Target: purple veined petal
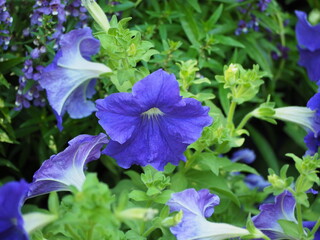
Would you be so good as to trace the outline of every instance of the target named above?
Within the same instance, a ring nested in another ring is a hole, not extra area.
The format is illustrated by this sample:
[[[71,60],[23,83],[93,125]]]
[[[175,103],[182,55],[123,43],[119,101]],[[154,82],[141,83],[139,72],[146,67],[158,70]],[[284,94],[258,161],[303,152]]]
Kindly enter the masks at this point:
[[[181,192],[176,193],[172,194],[170,200],[166,203],[170,208],[170,212],[183,210],[185,216],[186,215],[190,214],[197,215],[203,217],[209,217],[213,214],[215,206],[219,205],[221,199],[216,195],[210,193],[208,189],[204,189],[197,191],[192,188],[191,189],[187,189]]]
[[[159,108],[164,107],[162,106],[172,105],[179,102],[182,97],[180,96],[179,87],[178,83],[174,75],[166,72],[161,69],[159,69],[138,82],[133,86],[132,90],[132,94],[143,107],[147,110],[154,107]]]
[[[164,127],[169,135],[178,141],[185,143],[190,144],[194,142],[201,136],[202,130],[205,126],[208,126],[212,123],[213,119],[208,115],[209,109],[208,107],[203,107],[200,102],[195,99],[189,98],[185,98],[180,101],[180,103],[173,106],[165,106],[159,109],[164,113],[163,118],[165,124]]]
[[[112,71],[108,67],[103,64],[88,61],[91,55],[99,51],[99,41],[93,38],[90,28],[85,28],[83,29],[74,30],[62,36],[61,41],[61,48],[55,57],[52,63],[43,70],[41,79],[39,81],[40,85],[47,91],[47,95],[50,105],[58,115],[62,117],[66,110],[72,118],[81,118],[89,115],[96,110],[93,104],[86,99],[92,96],[92,83],[89,79],[97,78],[101,74]],[[87,89],[89,85],[90,89],[88,91]]]
[[[304,141],[308,149],[306,152],[306,155],[313,155],[318,152],[318,148],[320,147],[320,133],[316,138],[312,131],[311,131],[304,137]]]
[[[290,192],[286,191],[281,194],[275,197],[275,203],[262,204],[259,208],[261,212],[258,215],[253,217],[252,219],[255,226],[271,239],[283,239],[279,237],[286,237],[278,221],[282,219],[290,221],[297,223],[297,221],[294,214],[296,202],[294,198]]]
[[[320,79],[320,69],[317,67],[320,63],[320,49],[318,50],[312,51],[298,47],[299,52],[300,56],[298,64],[306,68],[309,78],[313,81],[318,82]]]
[[[29,188],[29,184],[23,180],[19,182],[11,182],[7,183],[0,187],[0,239],[5,240],[11,240],[15,239],[24,240],[28,240],[29,238],[24,228],[24,223],[21,212],[21,208],[23,204]]]
[[[69,141],[69,146],[64,151],[52,156],[44,162],[38,171],[33,175],[33,181],[30,186],[30,189],[28,193],[28,198],[48,193],[52,191],[68,191],[70,185],[76,186],[80,191],[85,180],[84,169],[85,165],[89,162],[98,159],[101,153],[101,149],[108,141],[105,134],[102,133],[96,136],[86,135],[80,135]]]
[[[204,127],[212,124],[212,118],[208,115],[209,107],[203,107],[199,101],[190,98],[182,99],[179,94],[179,86],[177,81],[174,76],[160,69],[138,82],[134,85],[132,94],[128,93],[116,93],[96,101],[98,110],[96,115],[99,119],[99,123],[110,137],[111,141],[103,152],[105,154],[114,157],[119,165],[124,168],[129,168],[132,164],[137,164],[142,166],[151,165],[158,170],[162,170],[167,163],[178,165],[180,160],[185,161],[185,157],[183,153],[189,145],[199,138]]]
[[[99,123],[105,130],[113,141],[116,141],[121,144],[125,143],[129,139],[140,124],[141,119],[140,116],[143,111],[140,105],[138,104],[130,93],[119,93],[115,94],[112,94],[104,99],[100,99],[96,101],[96,106],[98,110],[96,113],[97,118],[100,119]]]
[[[312,97],[311,97],[307,103],[307,107],[311,109],[312,110],[316,111],[317,114],[320,115],[320,94],[319,92],[317,93]]]
[[[314,51],[320,49],[320,43],[319,41],[315,41],[315,39],[320,39],[320,24],[313,26],[307,21],[307,14],[301,11],[295,11],[298,21],[295,28],[297,40],[298,40],[299,46],[304,47],[310,51]]]
[[[166,203],[170,208],[170,212],[177,211],[183,211],[183,216],[181,222],[176,225],[177,226],[170,227],[170,231],[176,236],[178,240],[195,239],[203,240],[212,239],[227,239],[242,236],[250,233],[245,229],[223,223],[216,223],[207,221],[204,217],[210,217],[214,211],[214,207],[220,203],[220,200],[218,196],[210,193],[208,189],[204,189],[197,191],[194,189],[186,189],[184,191],[172,194],[170,200]]]
[[[114,141],[110,141],[103,153],[112,157],[115,158],[119,166],[123,168],[128,168],[135,164],[142,166],[150,165],[162,172],[167,162],[177,166],[180,160],[185,161],[185,157],[183,154],[189,144],[182,143],[170,137],[163,126],[163,120],[159,119],[143,119],[136,127],[129,140],[122,144]]]

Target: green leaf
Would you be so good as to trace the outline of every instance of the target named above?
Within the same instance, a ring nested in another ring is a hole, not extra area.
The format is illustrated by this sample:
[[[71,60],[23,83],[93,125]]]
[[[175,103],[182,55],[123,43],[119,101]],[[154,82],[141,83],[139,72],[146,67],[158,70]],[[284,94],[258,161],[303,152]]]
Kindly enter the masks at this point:
[[[278,220],[278,222],[280,225],[285,234],[289,236],[293,237],[297,239],[301,239],[298,237],[300,237],[298,224],[294,222],[282,219]]]
[[[9,168],[17,172],[21,171],[10,161],[6,159],[0,158],[0,166],[4,166]]]
[[[171,198],[171,194],[175,192],[171,190],[166,190],[164,191],[153,200],[158,203],[164,204]]]
[[[146,201],[150,199],[150,198],[145,192],[138,190],[133,190],[133,191],[129,193],[129,198],[130,198],[136,201]]]
[[[199,5],[198,0],[187,0],[188,3],[199,13],[201,13],[201,9]]]
[[[57,192],[51,192],[49,196],[48,203],[48,208],[51,213],[58,214],[59,210],[59,198]]]
[[[1,62],[0,63],[0,73],[4,74],[9,73],[12,68],[17,65],[24,61],[25,58],[23,57],[17,57]]]
[[[234,47],[245,48],[245,46],[240,42],[231,37],[219,35],[215,35],[214,37],[220,42],[218,43],[225,45]]]
[[[206,23],[208,29],[210,29],[214,28],[214,27],[216,23],[220,17],[223,10],[223,4],[220,4],[218,8],[217,8],[209,19]]]
[[[267,163],[269,167],[273,169],[277,172],[279,172],[279,164],[277,160],[277,158],[272,148],[269,143],[263,136],[263,135],[254,128],[249,126],[247,126],[248,129],[253,140],[253,141],[256,145],[264,159]]]
[[[230,190],[228,182],[224,177],[215,175],[211,172],[207,171],[203,171],[191,170],[186,173],[186,176],[188,180],[188,182],[192,183],[193,186],[198,189],[204,188],[208,188],[214,191],[227,197],[228,198],[238,206],[240,207],[240,202],[237,196]]]
[[[2,85],[6,87],[8,90],[10,86],[10,85],[8,81],[6,80],[2,74],[0,74],[0,85]]]

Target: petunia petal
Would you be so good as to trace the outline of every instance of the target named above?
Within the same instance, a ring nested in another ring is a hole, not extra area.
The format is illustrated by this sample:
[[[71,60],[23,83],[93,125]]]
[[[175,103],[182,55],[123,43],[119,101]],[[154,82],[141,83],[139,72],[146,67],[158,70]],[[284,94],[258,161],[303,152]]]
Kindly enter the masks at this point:
[[[63,151],[53,156],[48,160],[45,161],[37,172],[33,175],[33,181],[30,186],[30,189],[28,193],[28,198],[54,191],[62,191],[69,190],[69,185],[74,185],[80,190],[85,179],[84,170],[85,164],[91,161],[98,159],[100,156],[102,146],[108,142],[106,135],[102,133],[96,136],[86,135],[80,135],[70,141],[69,142],[69,146]]]
[[[219,197],[213,194],[210,194],[209,190],[205,189],[197,191],[194,189],[188,189],[171,195],[171,199],[167,203],[171,212],[176,211],[183,211],[183,216],[181,222],[169,229],[176,236],[178,240],[194,239],[203,240],[207,240],[212,239],[216,240],[233,238],[249,234],[249,232],[245,229],[223,223],[216,223],[207,221],[205,218],[211,216],[214,210],[214,206],[218,205],[220,201]]]
[[[163,121],[160,117],[158,120],[149,120],[145,117],[137,126],[130,139],[122,144],[114,141],[110,141],[103,153],[110,156],[114,157],[120,167],[127,168],[134,164],[142,166],[150,165],[158,170],[162,171],[165,165],[170,162],[174,165],[178,164],[180,160],[186,161],[183,153],[186,149],[188,145],[180,142],[172,138],[170,138],[163,125]]]
[[[19,182],[11,182],[7,183],[0,187],[0,239],[7,240],[18,239],[25,240],[29,239],[27,234],[23,226],[24,224],[23,219],[21,213],[21,209],[29,188],[29,184],[22,180]]]
[[[54,111],[57,113],[58,117],[62,118],[63,115],[67,110],[72,118],[81,118],[90,115],[95,109],[93,103],[88,102],[87,98],[92,96],[92,85],[89,83],[91,78],[95,78],[104,73],[112,71],[108,67],[103,64],[88,61],[91,55],[99,51],[99,41],[93,38],[90,28],[85,28],[83,29],[74,30],[62,36],[61,41],[61,48],[55,57],[52,63],[43,70],[41,78],[39,82],[42,87],[46,89],[49,102]],[[86,89],[90,86],[89,90]]]
[[[297,21],[295,32],[296,30],[296,36],[300,47],[304,47],[310,51],[314,51],[320,49],[320,43],[319,41],[315,41],[315,39],[320,39],[320,25],[312,26],[307,20],[307,16],[305,12],[299,11],[295,11],[296,15],[298,18],[298,23]]]
[[[272,239],[276,239],[275,236],[285,235],[278,221],[281,219],[290,221],[297,222],[294,214],[296,202],[294,198],[290,192],[286,191],[279,195],[275,199],[275,203],[269,204],[262,204],[259,209],[261,210],[260,214],[252,218],[254,225],[259,229],[265,234]]]
[[[204,189],[197,191],[192,188],[191,189],[187,189],[181,192],[172,194],[170,199],[167,203],[168,206],[170,206],[170,212],[183,210],[184,215],[191,213],[191,214],[198,215],[204,217],[209,217],[213,214],[215,206],[219,205],[220,201],[218,196],[210,193],[208,189]]]
[[[160,69],[138,82],[133,87],[132,94],[128,93],[118,93],[112,94],[104,99],[96,101],[98,110],[96,116],[100,119],[99,124],[105,129],[111,140],[103,153],[114,157],[119,165],[124,168],[128,168],[133,164],[137,164],[142,166],[151,165],[158,170],[162,170],[167,163],[178,165],[180,160],[185,160],[183,153],[189,145],[199,138],[204,127],[212,123],[212,119],[208,114],[209,108],[203,107],[199,101],[190,98],[182,99],[179,94],[179,86],[174,76]]]
[[[113,94],[104,99],[100,99],[96,101],[98,112],[97,110],[96,116],[100,119],[99,123],[105,130],[108,134],[112,140],[116,141],[122,144],[130,138],[132,134],[139,124],[141,120],[140,115],[142,111],[140,105],[136,103],[135,99],[133,98],[132,94],[128,93],[116,93],[118,94]]]
[[[168,105],[172,105],[180,101],[181,99],[178,82],[176,80],[174,75],[166,72],[161,69],[159,69],[138,82],[133,86],[132,90],[132,94],[143,107],[147,110],[154,107],[160,108]]]
[[[163,120],[165,124],[164,125],[167,133],[178,141],[185,143],[190,144],[196,141],[201,135],[202,130],[205,126],[209,126],[212,122],[213,119],[208,115],[209,107],[203,107],[200,102],[194,99],[186,98],[181,101],[184,104],[178,104],[170,108],[164,107],[159,109],[164,112]]]
[[[320,48],[319,50],[311,51],[306,49],[298,48],[300,54],[300,58],[298,63],[305,68],[306,68],[309,78],[313,81],[318,82],[320,79],[320,70],[318,66],[319,66],[320,62]]]

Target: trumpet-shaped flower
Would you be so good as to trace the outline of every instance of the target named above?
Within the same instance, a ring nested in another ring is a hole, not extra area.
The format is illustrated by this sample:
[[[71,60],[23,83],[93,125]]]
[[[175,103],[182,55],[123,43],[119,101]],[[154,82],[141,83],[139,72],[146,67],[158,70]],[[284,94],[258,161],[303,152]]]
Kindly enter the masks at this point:
[[[319,133],[320,129],[320,116],[318,116],[317,112],[314,111],[306,107],[302,107],[290,106],[291,107],[286,107],[278,108],[274,109],[275,113],[273,117],[276,119],[280,119],[281,120],[295,123],[300,125],[306,129],[308,131],[312,131],[315,137],[317,137]]]
[[[160,69],[154,72],[134,85],[131,93],[118,93],[112,94],[104,99],[96,101],[98,110],[96,116],[100,119],[99,123],[105,130],[111,139],[103,153],[111,156],[115,158],[120,166],[124,168],[128,168],[133,164],[137,164],[142,166],[151,165],[158,170],[162,170],[167,163],[178,164],[180,160],[185,160],[183,153],[189,145],[199,138],[204,127],[211,124],[212,118],[208,115],[209,107],[203,107],[199,101],[191,98],[182,98],[179,93],[179,85],[173,74],[169,74]]]
[[[272,240],[277,239],[290,239],[290,237],[285,234],[277,220],[286,220],[291,221],[297,223],[297,221],[294,214],[296,202],[294,198],[290,192],[286,191],[281,194],[275,197],[275,203],[262,204],[259,209],[261,210],[260,214],[252,218],[254,225],[259,229]]]
[[[0,239],[5,240],[28,240],[29,238],[27,233],[24,227],[24,221],[21,212],[21,208],[24,202],[28,189],[28,184],[23,179],[19,182],[11,182],[7,183],[0,187]]]
[[[89,162],[98,159],[100,156],[102,146],[108,142],[107,136],[102,133],[96,136],[86,135],[80,135],[69,141],[69,146],[64,151],[52,156],[44,162],[38,171],[33,175],[33,181],[30,185],[30,189],[28,193],[28,198],[54,191],[68,191],[70,185],[76,186],[80,191],[85,180],[84,169],[85,165]]]
[[[300,55],[299,64],[306,68],[309,78],[313,81],[319,82],[320,78],[320,69],[317,67],[320,63],[320,25],[313,26],[308,22],[306,13],[299,11],[295,11],[297,18],[298,16],[298,21],[296,25],[296,35],[298,43],[298,48]]]
[[[167,203],[171,212],[176,211],[183,211],[182,221],[175,226],[170,228],[170,231],[176,236],[178,240],[189,240],[193,239],[202,240],[219,240],[242,236],[250,233],[245,229],[228,224],[222,223],[207,222],[206,217],[210,217],[214,211],[214,207],[220,203],[219,197],[210,193],[206,188],[198,191],[194,189],[187,189],[178,193],[172,194],[171,199]]]
[[[93,38],[90,28],[85,28],[83,29],[73,30],[62,36],[60,42],[61,48],[56,55],[52,63],[45,68],[39,81],[40,85],[46,90],[49,103],[53,109],[57,119],[59,129],[62,130],[62,117],[65,112],[68,112],[71,118],[82,118],[88,116],[94,111],[96,110],[94,103],[87,99],[91,98],[95,92],[95,80],[93,79],[104,73],[112,71],[108,67],[103,64],[89,61],[90,57],[99,51],[100,43],[97,39]]]

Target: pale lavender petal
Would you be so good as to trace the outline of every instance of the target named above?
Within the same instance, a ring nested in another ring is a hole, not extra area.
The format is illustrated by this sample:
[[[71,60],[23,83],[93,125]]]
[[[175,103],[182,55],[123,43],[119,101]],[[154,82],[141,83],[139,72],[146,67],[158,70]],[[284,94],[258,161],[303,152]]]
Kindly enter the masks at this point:
[[[220,201],[218,196],[210,193],[208,189],[204,189],[197,191],[192,188],[191,189],[187,189],[181,192],[175,193],[171,195],[171,199],[166,203],[170,208],[170,212],[183,210],[185,216],[186,215],[190,214],[197,215],[203,217],[209,217],[213,214],[215,206],[219,205]]]
[[[269,204],[262,204],[259,209],[261,210],[260,214],[252,218],[254,225],[259,229],[266,235],[272,239],[277,239],[281,236],[285,236],[283,231],[278,221],[282,219],[290,221],[297,223],[297,221],[294,214],[296,202],[294,198],[290,192],[286,191],[279,195],[275,199],[275,203]]]
[[[96,110],[94,104],[87,99],[93,96],[93,92],[94,92],[91,79],[96,78],[103,73],[112,71],[108,67],[103,64],[88,61],[91,55],[99,51],[99,41],[93,37],[90,28],[86,28],[82,29],[74,30],[62,36],[61,41],[61,48],[55,57],[53,62],[43,70],[41,78],[39,81],[40,85],[47,91],[48,100],[51,106],[61,120],[63,115],[66,111],[69,113],[71,118],[81,118],[89,115]]]
[[[216,239],[218,240],[223,239],[227,239],[242,236],[250,233],[245,229],[222,223],[216,223],[207,221],[204,217],[209,217],[213,214],[215,206],[219,204],[220,200],[218,196],[210,194],[209,190],[205,189],[197,191],[194,189],[187,189],[185,190],[171,195],[171,199],[167,203],[171,212],[176,211],[183,211],[183,216],[181,222],[176,225],[177,226],[170,227],[170,231],[176,236],[178,240],[195,239],[203,240]]]
[[[69,142],[69,146],[63,151],[55,155],[51,156],[51,158],[43,163],[39,170],[34,174],[28,195],[29,198],[39,195],[48,193],[52,191],[64,191],[69,190],[69,185],[74,185],[80,190],[85,179],[84,170],[85,165],[89,162],[97,159],[100,157],[101,149],[108,141],[105,134],[102,133],[96,136],[86,135],[80,135],[70,141]]]

